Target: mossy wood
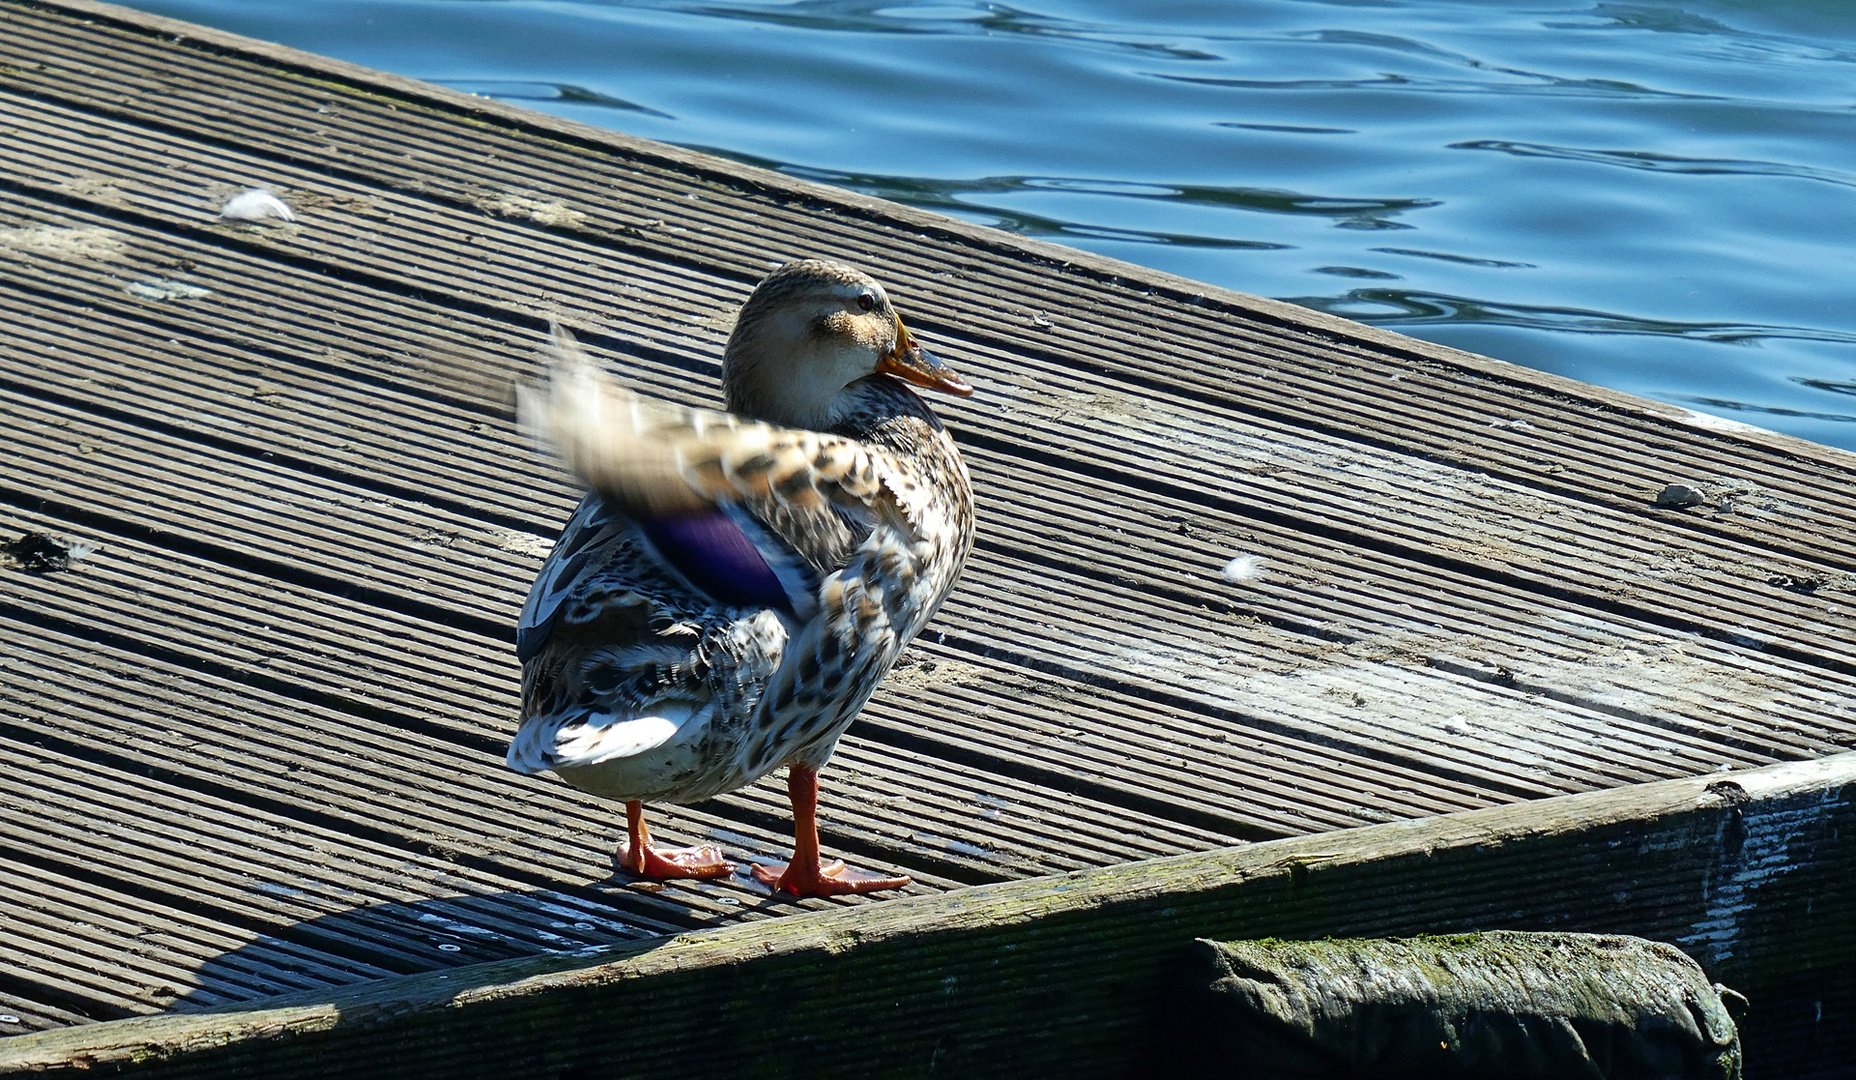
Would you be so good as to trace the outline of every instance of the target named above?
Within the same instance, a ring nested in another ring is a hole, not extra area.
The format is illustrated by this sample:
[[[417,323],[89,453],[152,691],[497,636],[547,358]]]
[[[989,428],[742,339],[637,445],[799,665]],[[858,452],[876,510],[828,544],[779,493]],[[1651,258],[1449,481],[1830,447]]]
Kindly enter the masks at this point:
[[[1741,1080],[1742,1054],[1729,1002],[1742,1000],[1712,983],[1695,961],[1670,944],[1625,935],[1497,930],[1465,934],[1302,940],[1195,941],[1164,1002],[1144,1077],[1160,1080],[1502,1080]]]
[[[1856,754],[1720,777],[1673,781],[972,889],[856,910],[808,914],[641,943],[597,957],[529,959],[415,976],[265,1009],[134,1019],[31,1035],[0,1043],[0,1071],[203,1078],[359,1075],[386,1078],[758,1077],[1123,1077],[1147,1059],[1162,983],[1195,939],[1453,933],[1496,928],[1628,933],[1675,943],[1753,1003],[1741,1027],[1753,1080],[1846,1075],[1856,1047],[1856,917],[1850,905],[1856,847]]]
[[[332,60],[89,0],[0,0],[0,853],[0,1034],[371,989],[424,972],[441,991],[487,963],[652,941],[609,991],[681,957],[662,1001],[727,1002],[720,1025],[691,1013],[696,1055],[739,1062],[815,1032],[842,976],[902,994],[854,950],[813,983],[810,952],[773,926],[667,947],[661,936],[881,901],[778,902],[744,878],[666,887],[609,876],[616,808],[503,767],[519,678],[509,638],[527,584],[578,494],[489,405],[438,373],[481,364],[489,377],[532,370],[551,317],[644,394],[707,405],[732,313],[773,262],[813,254],[873,269],[923,342],[978,384],[978,396],[940,404],[975,476],[982,535],[964,582],[863,712],[825,777],[825,847],[862,868],[911,874],[913,896],[1844,752],[1856,746],[1856,510],[1848,495],[1854,456],[1274,302]],[[1149,956],[1186,927],[1148,913],[1127,895],[1104,901],[1104,966],[1031,948],[1087,920],[1072,881],[1046,899],[1052,922],[978,926],[973,937],[1036,952],[1049,975],[1027,1007],[1083,1007],[1121,979],[1143,994]],[[786,798],[778,777],[698,806],[653,808],[665,842],[718,842],[739,860],[782,859],[791,845]],[[875,1013],[830,1006],[909,1070],[969,1061],[971,973],[989,970],[961,944],[945,947],[959,974],[916,1007],[942,1040],[885,1035]],[[1371,906],[1329,920],[1249,855],[1204,871],[1230,893],[1209,923],[1345,930]],[[901,948],[898,918],[938,943],[981,908],[1033,889],[869,916],[881,958],[942,971]],[[469,1041],[418,1047],[451,1016],[513,1017],[557,1000],[484,992],[449,1010],[407,1012],[410,1054],[477,1056]],[[599,1061],[598,1032],[647,1065],[661,1035],[621,1023],[592,989],[597,1028],[566,1028],[557,1061]],[[293,207],[292,223],[225,221],[226,199],[256,187]],[[1474,922],[1443,894],[1389,908],[1388,927]],[[1133,1029],[1112,1008],[1051,1031],[1085,1050]],[[1656,506],[1671,481],[1701,487],[1703,504]],[[355,998],[339,1037],[369,1036]],[[1298,849],[1318,881],[1322,842]],[[1053,1052],[1035,1039],[1000,1062]],[[795,1022],[765,1031],[771,1001]]]

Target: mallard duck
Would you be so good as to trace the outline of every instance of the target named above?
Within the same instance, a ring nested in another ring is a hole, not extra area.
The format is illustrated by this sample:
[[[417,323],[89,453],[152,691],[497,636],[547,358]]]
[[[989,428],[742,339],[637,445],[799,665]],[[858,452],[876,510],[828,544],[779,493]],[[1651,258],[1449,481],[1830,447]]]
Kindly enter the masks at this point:
[[[879,283],[853,267],[809,259],[781,266],[760,283],[741,309],[722,362],[726,413],[650,402],[620,387],[583,356],[569,333],[556,328],[549,386],[521,392],[520,414],[589,488],[539,573],[520,617],[517,647],[523,666],[522,720],[506,759],[520,773],[551,771],[577,789],[626,803],[629,837],[615,858],[621,868],[649,878],[720,878],[736,870],[713,845],[669,851],[652,847],[644,819],[644,802],[690,803],[742,787],[784,765],[796,827],[792,862],[754,867],[755,878],[789,895],[814,896],[901,888],[909,878],[872,875],[821,862],[816,823],[818,777],[837,741],[908,643],[934,615],[959,576],[974,539],[970,478],[951,436],[911,386],[968,396],[969,384],[916,344]]]

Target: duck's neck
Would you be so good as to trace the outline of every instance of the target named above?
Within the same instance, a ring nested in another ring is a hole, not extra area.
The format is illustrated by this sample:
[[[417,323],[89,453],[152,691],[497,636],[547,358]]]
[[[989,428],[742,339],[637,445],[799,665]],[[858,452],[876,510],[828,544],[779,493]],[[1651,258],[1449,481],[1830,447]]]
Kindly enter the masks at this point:
[[[791,428],[839,433],[859,437],[895,416],[933,416],[913,390],[886,375],[873,375],[853,382],[826,397],[794,380],[755,380],[753,367],[743,371],[725,370],[723,385],[725,407],[733,414]]]
[[[910,387],[886,375],[876,375],[852,384],[837,397],[838,408],[834,422],[822,430],[868,442],[887,443],[898,440],[911,443],[929,433],[942,431],[942,425],[927,404]]]
[[[815,389],[798,385],[793,381],[743,379],[725,377],[723,387],[725,408],[733,414],[785,427],[812,430],[826,430],[832,427],[839,413],[838,400],[844,394],[820,397]]]

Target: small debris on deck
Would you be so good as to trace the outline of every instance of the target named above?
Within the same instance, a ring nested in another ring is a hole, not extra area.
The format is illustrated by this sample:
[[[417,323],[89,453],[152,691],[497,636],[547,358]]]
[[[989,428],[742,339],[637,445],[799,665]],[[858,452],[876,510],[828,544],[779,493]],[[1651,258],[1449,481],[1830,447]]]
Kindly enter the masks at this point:
[[[694,889],[611,876],[613,807],[502,765],[520,690],[510,633],[536,567],[578,497],[476,394],[436,376],[462,357],[506,377],[535,373],[548,318],[586,328],[582,343],[644,395],[708,406],[731,314],[769,265],[811,255],[876,267],[915,332],[980,387],[943,411],[976,481],[981,537],[962,584],[858,719],[828,772],[825,847],[858,866],[907,872],[927,892],[1834,753],[1856,746],[1856,457],[1308,312],[256,42],[55,0],[0,0],[0,539],[0,796],[28,853],[1,869],[0,921],[26,937],[0,945],[0,1008],[30,1029],[249,1001],[487,960],[603,947],[828,903],[775,904],[742,879]],[[778,778],[652,821],[668,844],[722,837],[749,862],[786,856],[788,804]],[[240,189],[286,193],[316,228],[218,226],[209,208]],[[1680,479],[1717,494],[1717,513],[1666,513],[1650,496]],[[495,931],[434,946],[428,914]]]
[[[98,549],[92,544],[62,539],[43,532],[28,532],[23,535],[0,544],[0,568],[10,567],[34,574],[48,574],[69,570],[72,564],[93,554]]]
[[[262,222],[268,220],[279,220],[287,223],[296,221],[294,215],[288,205],[275,195],[262,189],[250,189],[229,198],[220,211],[220,217],[225,220],[245,222]]]

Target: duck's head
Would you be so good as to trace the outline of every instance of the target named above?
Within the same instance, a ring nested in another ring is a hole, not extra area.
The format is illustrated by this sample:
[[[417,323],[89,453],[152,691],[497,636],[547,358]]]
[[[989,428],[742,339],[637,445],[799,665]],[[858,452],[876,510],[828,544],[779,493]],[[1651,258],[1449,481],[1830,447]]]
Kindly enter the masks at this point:
[[[960,396],[971,395],[972,388],[947,366],[920,348],[906,329],[879,282],[851,266],[820,260],[803,260],[781,266],[761,282],[743,306],[725,352],[722,387],[729,411],[785,426],[822,430],[834,426],[855,384],[874,377],[892,377],[920,386]]]

